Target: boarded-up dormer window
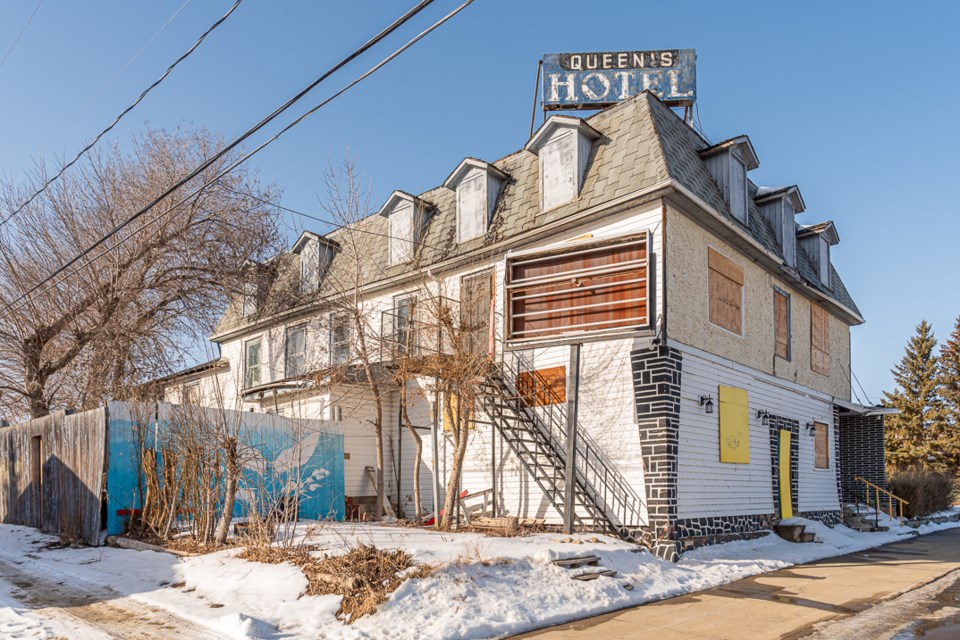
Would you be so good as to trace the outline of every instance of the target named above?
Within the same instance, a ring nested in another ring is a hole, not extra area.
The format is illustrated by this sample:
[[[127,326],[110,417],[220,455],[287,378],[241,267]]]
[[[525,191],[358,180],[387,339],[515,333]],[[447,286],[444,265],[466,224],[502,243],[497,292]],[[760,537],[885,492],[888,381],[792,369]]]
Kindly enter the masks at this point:
[[[746,166],[742,159],[735,153],[731,153],[730,158],[730,190],[729,192],[731,212],[736,219],[747,225],[748,218],[746,178]]]
[[[571,130],[559,134],[540,149],[541,202],[543,211],[551,209],[571,201],[578,196],[578,175],[577,136],[575,132]]]
[[[390,265],[396,265],[408,262],[412,259],[414,246],[414,206],[412,202],[406,202],[397,206],[391,213],[389,217],[390,240]]]
[[[821,283],[827,287],[831,287],[830,266],[830,245],[825,237],[821,236],[819,240],[820,244],[818,270]]]
[[[471,176],[463,180],[457,187],[457,224],[458,242],[463,242],[484,235],[487,227],[487,207],[485,183],[487,179],[485,173],[478,171]]]
[[[738,335],[742,335],[743,310],[742,312],[744,275],[743,269],[738,265],[712,248],[708,248],[709,294],[709,322]]]
[[[811,370],[828,376],[830,372],[830,341],[829,318],[828,312],[818,304],[811,302]]]

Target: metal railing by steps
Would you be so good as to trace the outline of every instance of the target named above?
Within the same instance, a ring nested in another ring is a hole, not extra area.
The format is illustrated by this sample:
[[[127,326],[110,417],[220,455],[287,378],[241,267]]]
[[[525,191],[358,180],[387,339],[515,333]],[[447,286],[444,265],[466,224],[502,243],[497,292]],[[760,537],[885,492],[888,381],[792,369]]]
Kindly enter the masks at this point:
[[[478,399],[483,414],[504,439],[560,514],[565,512],[565,486],[567,427],[566,404],[553,387],[520,352],[503,353],[499,363],[492,363]],[[578,426],[576,438],[574,520],[578,529],[612,533],[628,540],[639,540],[643,501],[585,430]],[[539,398],[541,402],[531,403],[531,398]],[[477,415],[476,422],[487,422]]]

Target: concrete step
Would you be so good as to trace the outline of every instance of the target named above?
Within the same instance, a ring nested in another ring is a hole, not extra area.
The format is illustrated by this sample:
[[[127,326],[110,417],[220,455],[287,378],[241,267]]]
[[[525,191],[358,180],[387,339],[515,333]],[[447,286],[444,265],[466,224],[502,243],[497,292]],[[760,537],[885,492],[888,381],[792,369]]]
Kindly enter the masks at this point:
[[[616,570],[608,569],[600,569],[600,570],[581,573],[571,577],[575,580],[582,581],[591,581],[601,577],[614,577],[618,574]]]
[[[782,538],[788,541],[798,543],[802,541],[802,537],[805,531],[805,525],[795,524],[779,524],[774,527],[775,532]]]

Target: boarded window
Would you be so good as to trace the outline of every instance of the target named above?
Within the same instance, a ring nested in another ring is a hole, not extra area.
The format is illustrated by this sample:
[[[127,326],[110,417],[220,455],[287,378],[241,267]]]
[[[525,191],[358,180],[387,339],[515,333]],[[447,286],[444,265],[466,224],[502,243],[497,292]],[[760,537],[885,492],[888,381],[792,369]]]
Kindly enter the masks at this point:
[[[461,279],[460,292],[460,319],[463,331],[463,348],[466,353],[475,354],[485,354],[491,349],[491,305],[494,299],[494,269],[489,269],[465,276]]]
[[[712,248],[708,248],[709,294],[709,322],[741,336],[743,316],[742,309],[744,273],[741,267]]]
[[[541,406],[553,404],[561,404],[566,402],[566,382],[565,367],[561,366],[526,372],[520,372],[516,382],[518,393],[528,406]]]
[[[828,376],[830,372],[830,343],[829,316],[826,310],[815,303],[811,303],[811,370]]]
[[[552,140],[543,146],[540,152],[541,202],[543,212],[566,203],[577,197],[578,193],[578,187],[577,136],[572,130],[558,135]]]
[[[774,289],[774,308],[775,316],[774,320],[775,330],[775,352],[778,357],[788,360],[791,358],[791,341],[790,298],[788,294],[778,289]]]
[[[463,242],[484,235],[487,229],[487,217],[486,186],[487,178],[484,172],[477,171],[470,177],[462,181],[457,188],[457,224],[458,242]]]
[[[719,390],[719,418],[720,462],[727,463],[749,463],[750,459],[749,444],[749,429],[748,392],[744,389],[720,385]]]
[[[472,402],[461,408],[460,398],[456,393],[447,394],[443,410],[443,427],[444,431],[453,431],[455,426],[464,426],[465,420],[467,428],[473,428],[473,409]]]
[[[745,164],[735,153],[731,153],[730,160],[730,187],[729,194],[731,211],[735,218],[746,225],[748,215],[747,198],[746,175],[747,170]]]
[[[415,234],[414,207],[412,203],[403,203],[394,208],[389,217],[389,256],[391,265],[397,265],[410,261],[414,252]]]
[[[541,338],[563,334],[648,325],[648,242],[646,234],[640,237],[558,253],[544,254],[512,260],[508,266],[508,300],[510,339]]]
[[[814,433],[815,457],[815,468],[820,469],[827,469],[830,467],[829,458],[829,429],[826,423],[815,422]]]

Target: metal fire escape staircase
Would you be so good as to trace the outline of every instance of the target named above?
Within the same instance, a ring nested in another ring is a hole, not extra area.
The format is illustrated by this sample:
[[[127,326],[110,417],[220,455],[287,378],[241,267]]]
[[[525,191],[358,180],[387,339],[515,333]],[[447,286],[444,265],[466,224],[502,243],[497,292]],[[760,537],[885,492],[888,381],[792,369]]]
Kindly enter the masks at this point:
[[[537,373],[532,364],[517,351],[503,354],[502,362],[492,364],[479,395],[475,423],[492,424],[560,514],[565,513],[565,499],[567,432],[566,404],[553,387]],[[643,501],[587,433],[578,426],[575,442],[574,522],[578,530],[610,533],[632,541],[639,540]]]

